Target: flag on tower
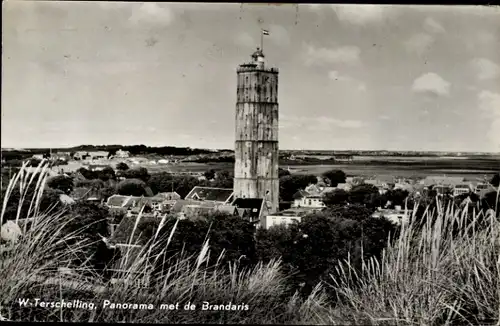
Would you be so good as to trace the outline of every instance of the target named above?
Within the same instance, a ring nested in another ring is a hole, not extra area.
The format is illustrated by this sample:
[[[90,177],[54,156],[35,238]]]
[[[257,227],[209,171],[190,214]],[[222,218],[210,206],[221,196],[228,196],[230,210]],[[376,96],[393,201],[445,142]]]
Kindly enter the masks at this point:
[[[268,30],[264,30],[263,28],[262,33],[264,35],[269,35],[269,31]]]

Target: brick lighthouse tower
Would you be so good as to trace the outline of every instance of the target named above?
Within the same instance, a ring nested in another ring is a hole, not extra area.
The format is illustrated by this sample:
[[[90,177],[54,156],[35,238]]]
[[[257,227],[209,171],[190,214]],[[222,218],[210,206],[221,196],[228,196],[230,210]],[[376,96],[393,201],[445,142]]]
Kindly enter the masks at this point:
[[[240,65],[237,69],[237,86],[235,154],[234,188],[235,198],[254,198],[265,199],[267,210],[271,213],[278,211],[279,204],[278,143],[278,69],[265,67],[265,57],[261,49],[257,48],[251,57],[251,62]]]

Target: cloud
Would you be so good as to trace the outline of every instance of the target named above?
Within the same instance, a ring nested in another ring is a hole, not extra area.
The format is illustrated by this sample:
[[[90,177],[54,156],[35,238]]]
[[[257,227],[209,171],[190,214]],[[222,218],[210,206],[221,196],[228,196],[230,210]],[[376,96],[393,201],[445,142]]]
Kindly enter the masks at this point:
[[[490,92],[492,91],[482,90],[478,95],[478,105],[480,109],[484,113],[491,123],[490,128],[488,134],[492,147],[493,151],[500,151],[500,93]]]
[[[428,51],[431,47],[434,42],[434,37],[428,34],[422,33],[418,33],[416,34],[415,34],[408,40],[404,43],[406,50],[411,53],[416,53],[419,55],[421,55]]]
[[[479,80],[483,80],[494,79],[500,76],[500,66],[488,59],[484,58],[476,58],[472,60],[472,64],[475,69],[477,73],[477,77]]]
[[[268,30],[270,35],[268,36],[264,36],[264,42],[268,39],[272,41],[274,43],[278,45],[286,46],[290,44],[290,37],[289,33],[286,28],[280,25],[279,25],[274,24],[269,26]]]
[[[355,25],[361,26],[374,23],[380,23],[387,19],[390,15],[396,12],[394,8],[390,8],[389,6],[377,5],[342,5],[334,4],[332,6],[339,20],[339,21],[349,23]]]
[[[256,42],[254,38],[248,33],[247,32],[243,32],[238,34],[235,39],[235,43],[240,46],[244,47],[253,48],[257,46],[258,42]]]
[[[348,119],[344,120],[328,117],[317,117],[281,116],[280,121],[280,128],[287,129],[292,129],[301,128],[313,131],[318,130],[322,131],[331,130],[336,128],[357,129],[365,126],[366,125],[363,121],[357,120]]]
[[[417,93],[428,93],[436,95],[444,96],[448,96],[451,84],[442,78],[442,77],[435,73],[426,73],[415,79],[412,86],[412,90]]]
[[[423,26],[425,31],[426,31],[429,33],[445,33],[445,30],[441,24],[440,24],[435,20],[433,18],[427,17],[424,22],[424,24]]]
[[[89,63],[81,63],[77,62],[71,65],[68,65],[67,70],[69,74],[75,74],[83,76],[106,75],[120,75],[133,73],[146,68],[148,65],[140,62],[122,61],[103,61],[99,62],[92,63],[92,69],[89,69]]]
[[[383,115],[379,116],[379,119],[382,120],[391,120],[393,119],[389,116],[385,115]]]
[[[128,20],[136,24],[146,23],[150,23],[162,25],[168,25],[173,22],[174,18],[174,14],[168,5],[163,3],[157,3],[147,2],[133,7],[132,14]]]
[[[349,81],[353,80],[353,78],[349,76],[345,75],[341,75],[338,71],[334,70],[333,70],[328,73],[328,75],[329,79],[337,81]]]
[[[357,65],[360,61],[360,49],[355,46],[346,46],[335,48],[317,48],[311,45],[307,45],[306,57],[305,60],[307,65],[319,65],[327,63],[337,64],[339,63],[351,65]]]
[[[367,90],[366,85],[365,83],[361,82],[354,78],[350,76],[346,75],[344,75],[335,70],[332,70],[328,72],[328,78],[333,81],[340,82],[347,82],[354,83],[354,86],[358,85],[357,86],[357,90],[361,92],[365,92]]]

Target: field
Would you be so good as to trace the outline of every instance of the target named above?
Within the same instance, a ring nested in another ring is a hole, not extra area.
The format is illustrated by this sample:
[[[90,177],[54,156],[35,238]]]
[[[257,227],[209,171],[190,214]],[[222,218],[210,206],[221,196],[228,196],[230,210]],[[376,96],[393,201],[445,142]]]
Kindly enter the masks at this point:
[[[368,176],[373,175],[390,175],[404,177],[422,177],[436,175],[449,175],[466,177],[471,178],[481,177],[500,171],[500,158],[493,157],[489,158],[447,157],[376,157],[361,156],[355,158],[352,163],[334,164],[306,164],[290,161],[285,164],[280,164],[280,168],[289,169],[292,174],[311,174],[318,175],[333,169],[339,169],[344,171],[349,175],[353,176],[364,175]],[[145,166],[152,172],[162,171],[179,172],[203,172],[209,169],[232,169],[234,164],[228,163],[216,163],[208,164],[186,163],[182,163],[177,165],[151,165]]]
[[[293,161],[280,161],[280,168],[289,169],[292,174],[308,174],[319,175],[329,170],[336,169],[344,170],[348,176],[381,176],[388,175],[400,177],[419,177],[443,175],[456,176],[471,178],[482,178],[496,172],[500,171],[500,157],[441,157],[423,156],[419,157],[369,156],[355,156],[352,162],[335,164],[327,161],[323,164],[318,164],[318,161],[309,162]],[[162,172],[181,173],[191,173],[204,172],[210,169],[219,170],[233,170],[233,163],[197,163],[183,162],[176,164],[128,164],[132,167],[146,167],[150,173]],[[79,162],[71,162],[67,165],[61,166],[55,169],[62,169],[66,172],[75,171],[83,165]],[[102,164],[116,165],[120,160],[98,162]]]

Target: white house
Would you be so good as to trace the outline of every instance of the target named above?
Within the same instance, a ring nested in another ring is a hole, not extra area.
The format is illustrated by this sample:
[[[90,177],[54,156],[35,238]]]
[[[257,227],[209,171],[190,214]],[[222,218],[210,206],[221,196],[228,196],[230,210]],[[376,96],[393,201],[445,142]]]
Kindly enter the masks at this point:
[[[278,225],[285,225],[287,226],[294,223],[294,221],[300,222],[302,217],[298,216],[274,215],[269,215],[264,217],[261,220],[260,227],[267,229],[268,229],[273,226]]]
[[[459,184],[455,186],[453,190],[453,196],[458,196],[458,195],[471,192],[472,188],[469,184]]]
[[[115,153],[115,157],[118,158],[128,158],[130,156],[130,152],[128,151],[124,151],[120,149],[121,150],[119,150]]]
[[[325,207],[325,205],[322,198],[326,193],[334,191],[337,189],[348,189],[349,187],[345,184],[340,184],[336,187],[326,187],[319,185],[311,184],[303,190],[299,190],[294,195],[294,201],[291,207],[298,208],[302,207],[307,208],[321,208]]]
[[[386,218],[390,221],[395,224],[400,225],[403,223],[408,223],[412,212],[411,210],[403,210],[400,205],[395,207],[397,208],[393,209],[379,209],[371,215],[373,216],[371,217],[378,218],[384,217]]]

